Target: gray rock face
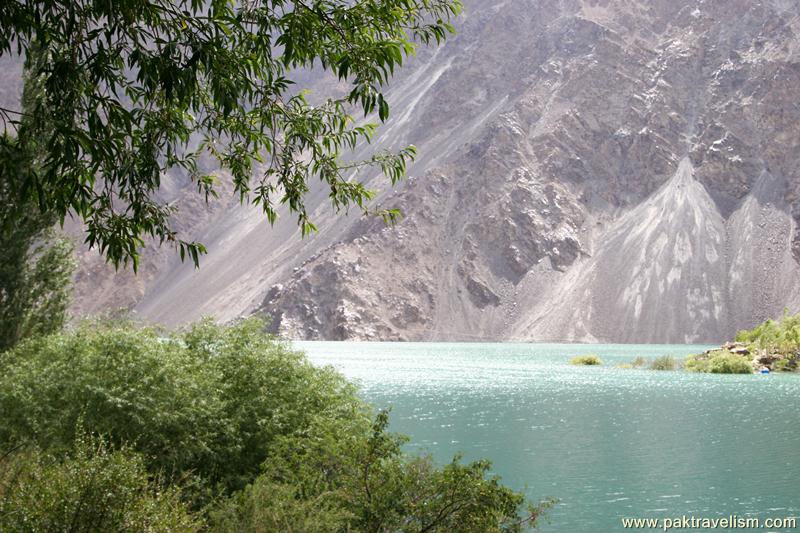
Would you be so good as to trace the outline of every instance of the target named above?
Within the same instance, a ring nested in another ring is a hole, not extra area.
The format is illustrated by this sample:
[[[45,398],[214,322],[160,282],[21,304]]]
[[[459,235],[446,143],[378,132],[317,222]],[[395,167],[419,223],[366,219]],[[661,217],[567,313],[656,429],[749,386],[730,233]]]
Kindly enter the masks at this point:
[[[315,339],[458,340],[589,340],[627,342],[702,342],[728,339],[735,331],[800,304],[800,7],[786,0],[703,0],[696,2],[668,0],[478,0],[469,2],[457,36],[441,49],[421,53],[391,86],[392,119],[382,128],[378,146],[396,148],[414,142],[422,154],[403,187],[391,192],[380,177],[370,178],[371,186],[384,190],[379,203],[403,208],[405,219],[390,229],[378,221],[333,216],[320,189],[311,197],[322,234],[302,241],[289,219],[268,230],[256,211],[225,207],[197,236],[213,250],[199,272],[173,262],[161,267],[135,307],[144,317],[175,324],[213,313],[223,320],[260,309],[273,315],[273,327],[291,337]]]

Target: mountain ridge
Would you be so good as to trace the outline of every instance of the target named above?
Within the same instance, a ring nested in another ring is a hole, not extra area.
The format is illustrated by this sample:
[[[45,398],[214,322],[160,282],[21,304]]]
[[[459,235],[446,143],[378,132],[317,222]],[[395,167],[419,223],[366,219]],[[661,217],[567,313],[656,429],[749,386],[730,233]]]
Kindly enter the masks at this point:
[[[308,200],[321,233],[304,240],[287,216],[270,229],[257,211],[225,200],[202,214],[178,185],[176,194],[189,206],[183,227],[211,249],[198,272],[164,252],[150,252],[145,280],[109,271],[92,252],[85,252],[75,309],[78,314],[124,304],[148,320],[177,325],[210,313],[223,321],[258,311],[272,314],[274,329],[289,337],[307,339],[440,340],[558,340],[624,342],[718,342],[788,308],[800,309],[800,175],[800,7],[789,1],[704,0],[699,2],[611,0],[509,0],[492,2],[468,1],[456,37],[437,50],[425,49],[402,70],[389,89],[393,117],[378,131],[377,148],[398,149],[412,142],[420,147],[420,158],[409,170],[410,178],[394,191],[380,175],[363,177],[379,193],[379,204],[402,207],[405,219],[390,229],[378,221],[331,213],[322,187],[314,187]],[[337,88],[335,80],[310,76],[308,84],[321,89]],[[98,279],[108,289],[98,297]]]

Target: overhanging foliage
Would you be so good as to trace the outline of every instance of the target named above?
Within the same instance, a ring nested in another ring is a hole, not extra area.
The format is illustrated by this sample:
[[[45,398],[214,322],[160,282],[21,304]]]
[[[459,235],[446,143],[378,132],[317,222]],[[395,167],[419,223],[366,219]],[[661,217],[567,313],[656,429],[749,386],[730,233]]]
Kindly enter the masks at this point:
[[[28,143],[38,143],[37,160],[12,184],[19,195],[35,198],[41,210],[56,213],[62,220],[71,211],[86,223],[88,244],[95,245],[117,266],[132,260],[135,269],[144,236],[173,243],[196,264],[205,249],[201,243],[184,241],[169,225],[174,208],[153,198],[166,171],[182,168],[207,198],[216,194],[217,175],[198,163],[201,154],[211,155],[230,175],[240,200],[260,205],[271,224],[276,220],[278,204],[286,204],[305,234],[316,229],[303,202],[313,177],[326,183],[335,210],[356,206],[366,213],[373,192],[349,175],[364,167],[378,166],[394,183],[404,175],[407,163],[416,154],[413,146],[396,153],[379,152],[366,160],[343,164],[340,153],[372,138],[374,124],[356,125],[349,111],[356,108],[385,120],[390,110],[381,88],[418,43],[440,43],[453,29],[449,22],[461,11],[461,0],[247,0],[240,2],[225,0],[11,0],[0,5],[0,55],[24,54],[29,82],[39,87],[22,112],[4,109],[1,115],[18,130],[18,142],[1,152],[10,158],[15,147],[25,154]],[[322,68],[351,83],[350,94],[312,106],[302,91],[291,91],[293,71],[314,66]],[[376,212],[391,222],[399,215],[394,209]]]

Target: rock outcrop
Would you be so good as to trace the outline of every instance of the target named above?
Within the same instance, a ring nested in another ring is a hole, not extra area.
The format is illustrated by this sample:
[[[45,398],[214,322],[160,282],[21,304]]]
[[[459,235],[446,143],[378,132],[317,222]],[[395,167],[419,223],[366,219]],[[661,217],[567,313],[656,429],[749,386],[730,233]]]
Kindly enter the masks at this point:
[[[703,342],[719,340],[800,303],[798,216],[798,106],[800,66],[797,5],[783,2],[538,2],[510,2],[491,8],[473,7],[460,39],[488,44],[456,51],[452,65],[468,65],[482,76],[466,82],[464,72],[444,72],[429,105],[436,105],[441,95],[463,104],[464,123],[470,123],[471,90],[502,102],[446,161],[390,199],[404,207],[408,218],[392,231],[364,225],[355,240],[339,243],[305,263],[299,271],[314,270],[349,254],[368,263],[358,276],[329,277],[324,290],[337,295],[349,295],[362,309],[356,322],[382,325],[375,338],[446,339],[597,340],[623,342]],[[284,332],[306,338],[330,338],[289,324],[299,324],[294,307],[319,301],[298,283],[304,274],[285,283],[283,291],[263,304]],[[409,320],[385,320],[402,301],[416,309]],[[521,37],[501,56],[492,45],[504,39],[497,33]],[[348,319],[320,308],[315,314],[340,324]],[[364,330],[353,338],[374,338]]]

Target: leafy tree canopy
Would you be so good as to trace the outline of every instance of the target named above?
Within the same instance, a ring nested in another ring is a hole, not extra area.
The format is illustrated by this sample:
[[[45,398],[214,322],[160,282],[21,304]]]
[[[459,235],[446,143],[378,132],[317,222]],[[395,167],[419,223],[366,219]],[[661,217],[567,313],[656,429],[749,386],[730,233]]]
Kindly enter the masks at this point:
[[[461,11],[461,0],[9,0],[0,4],[0,54],[24,54],[29,79],[40,88],[22,113],[2,109],[6,124],[15,123],[17,142],[4,148],[3,158],[14,158],[15,148],[24,154],[29,143],[37,142],[36,160],[11,183],[19,196],[34,198],[42,211],[55,213],[62,220],[71,211],[87,224],[87,243],[95,245],[117,266],[132,260],[134,268],[144,236],[173,243],[197,264],[204,245],[180,239],[169,223],[175,208],[154,198],[164,172],[173,169],[186,171],[206,199],[216,194],[217,176],[198,163],[201,154],[211,155],[229,173],[241,201],[260,205],[270,222],[276,221],[278,204],[286,204],[305,234],[315,229],[303,203],[311,180],[318,178],[328,186],[331,203],[337,210],[355,206],[367,213],[373,193],[350,175],[363,167],[377,166],[395,183],[415,154],[413,146],[396,153],[378,153],[367,160],[343,164],[340,153],[373,136],[375,124],[356,125],[350,114],[355,108],[385,120],[390,112],[381,88],[418,43],[439,43],[453,30],[450,21]],[[352,85],[347,95],[312,106],[301,91],[292,90],[292,72],[314,66],[329,71]],[[378,212],[388,220],[395,220],[396,210]]]

